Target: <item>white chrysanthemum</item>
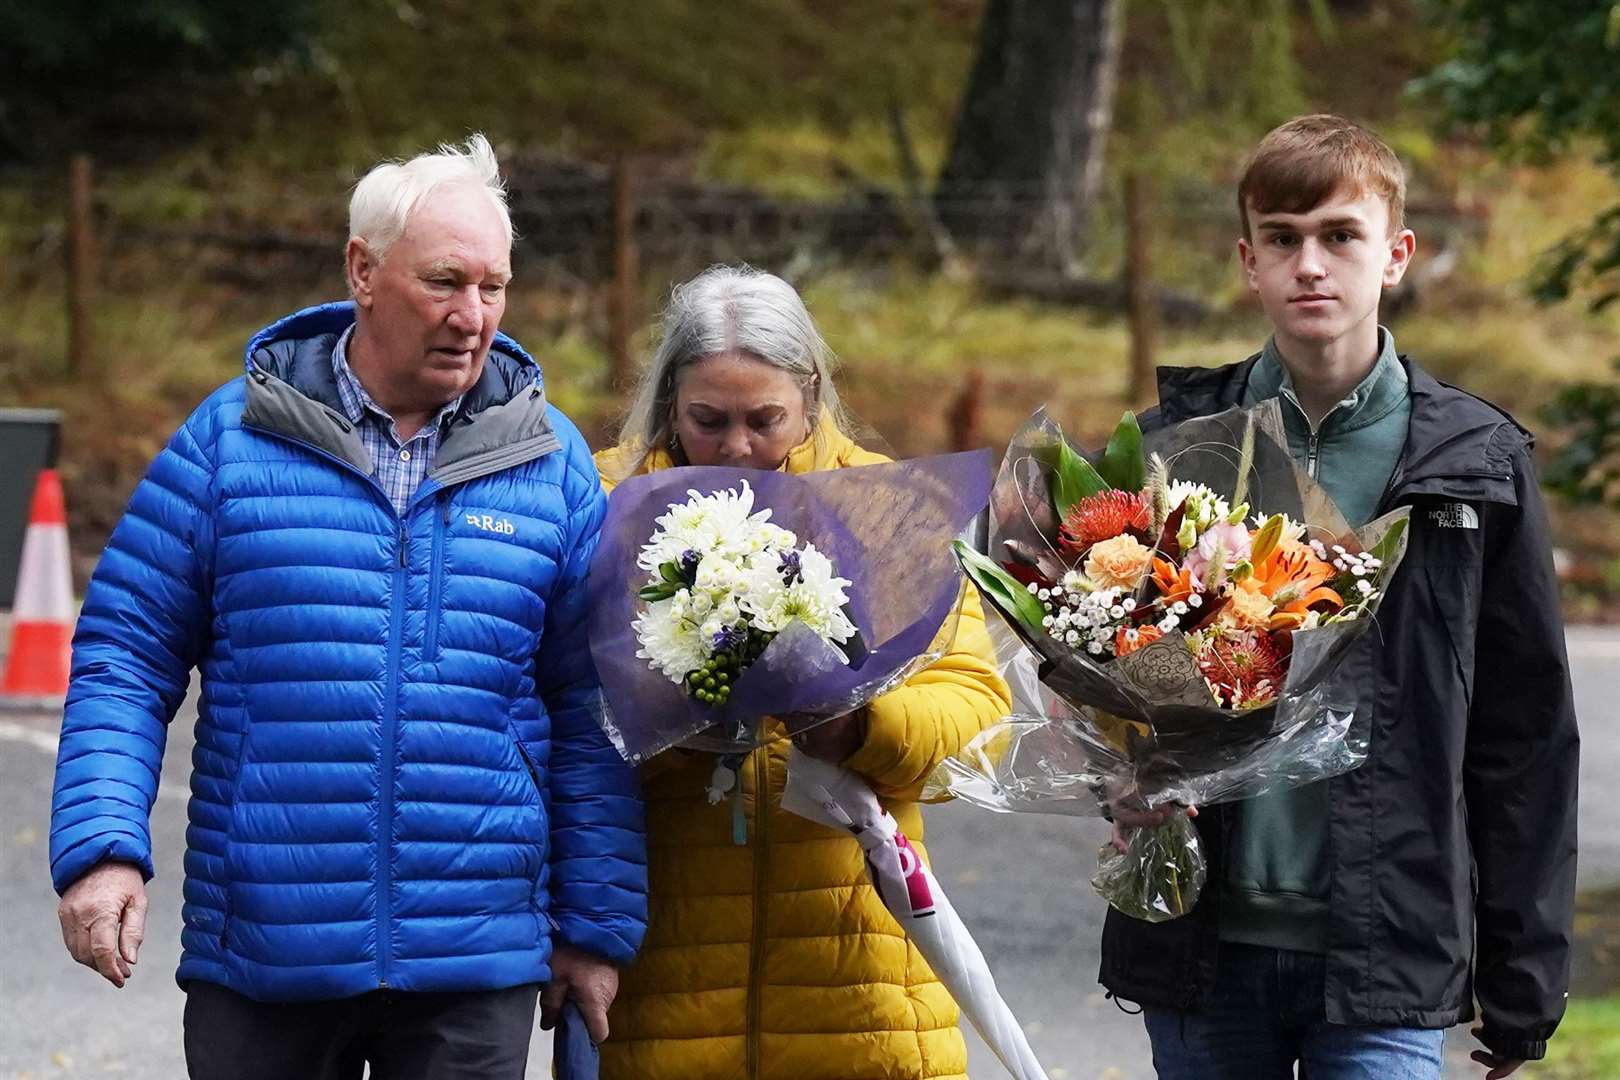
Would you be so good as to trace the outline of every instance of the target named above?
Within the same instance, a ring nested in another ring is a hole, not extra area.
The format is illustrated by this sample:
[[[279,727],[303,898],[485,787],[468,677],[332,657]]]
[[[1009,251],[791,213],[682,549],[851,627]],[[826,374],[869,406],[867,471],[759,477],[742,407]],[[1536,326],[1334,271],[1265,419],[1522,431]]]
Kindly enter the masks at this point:
[[[818,635],[833,642],[842,643],[854,635],[855,628],[843,611],[850,581],[836,576],[831,560],[807,543],[798,553],[799,572],[791,584],[785,582],[779,569],[763,566],[758,571],[761,577],[774,572],[779,586],[771,591],[762,589],[743,598],[742,607],[752,616],[754,625],[767,632],[778,632],[797,619]]]
[[[771,551],[783,551],[793,548],[797,543],[797,536],[789,530],[760,521],[754,529],[751,538],[751,554]]]
[[[677,562],[687,550],[702,556],[713,555],[736,560],[771,546],[792,546],[795,539],[791,532],[769,524],[770,508],[753,513],[754,492],[744,480],[738,489],[728,489],[705,496],[689,489],[687,501],[671,505],[668,512],[656,520],[657,529],[649,542],[638,555],[638,567],[653,573],[666,562]]]
[[[669,600],[652,604],[632,625],[640,646],[636,655],[673,680],[680,681],[689,672],[701,666],[708,659],[699,627],[691,620],[674,616]]]
[[[716,594],[729,594],[735,582],[744,572],[741,563],[723,555],[707,554],[701,558],[694,576],[695,590]]]

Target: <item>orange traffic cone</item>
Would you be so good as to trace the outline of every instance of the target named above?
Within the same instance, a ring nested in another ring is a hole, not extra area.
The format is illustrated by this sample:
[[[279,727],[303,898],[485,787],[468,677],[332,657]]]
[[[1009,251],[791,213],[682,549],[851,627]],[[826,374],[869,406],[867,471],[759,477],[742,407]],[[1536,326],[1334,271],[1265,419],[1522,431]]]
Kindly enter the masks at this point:
[[[73,600],[64,496],[60,479],[55,469],[42,469],[38,476],[22,550],[14,603],[10,650],[0,688],[0,703],[17,704],[22,699],[41,699],[58,704],[67,692],[73,615]]]

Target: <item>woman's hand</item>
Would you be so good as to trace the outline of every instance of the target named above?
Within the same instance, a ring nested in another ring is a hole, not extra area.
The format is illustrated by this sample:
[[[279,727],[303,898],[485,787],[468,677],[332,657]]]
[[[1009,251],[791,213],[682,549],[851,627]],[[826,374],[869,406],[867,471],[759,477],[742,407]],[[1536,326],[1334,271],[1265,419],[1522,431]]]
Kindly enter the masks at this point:
[[[839,765],[854,754],[865,741],[867,725],[865,709],[858,710],[792,733],[793,744],[802,752],[811,757]],[[790,732],[794,732],[794,719],[784,718]],[[806,718],[802,723],[812,723]]]

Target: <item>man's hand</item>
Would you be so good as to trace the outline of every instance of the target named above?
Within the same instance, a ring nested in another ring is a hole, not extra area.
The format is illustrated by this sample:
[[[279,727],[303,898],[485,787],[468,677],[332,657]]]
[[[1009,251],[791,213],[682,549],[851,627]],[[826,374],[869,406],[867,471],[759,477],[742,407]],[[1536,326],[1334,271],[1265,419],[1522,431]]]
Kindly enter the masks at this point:
[[[1504,1080],[1516,1071],[1524,1063],[1522,1059],[1514,1059],[1499,1056],[1486,1050],[1475,1050],[1470,1055],[1471,1059],[1487,1069],[1485,1080]],[[1483,1028],[1473,1028],[1472,1033],[1477,1039],[1483,1034]]]
[[[148,904],[142,873],[135,866],[119,862],[106,862],[96,866],[70,885],[59,903],[58,914],[66,947],[75,960],[96,970],[116,987],[122,988],[132,973],[143,937]]]
[[[609,1032],[607,1011],[615,997],[619,986],[619,972],[611,963],[591,953],[565,945],[559,945],[553,952],[550,963],[552,978],[540,994],[541,1028],[548,1031],[557,1024],[565,1000],[572,999],[579,1008],[592,1041],[599,1045],[607,1039]]]

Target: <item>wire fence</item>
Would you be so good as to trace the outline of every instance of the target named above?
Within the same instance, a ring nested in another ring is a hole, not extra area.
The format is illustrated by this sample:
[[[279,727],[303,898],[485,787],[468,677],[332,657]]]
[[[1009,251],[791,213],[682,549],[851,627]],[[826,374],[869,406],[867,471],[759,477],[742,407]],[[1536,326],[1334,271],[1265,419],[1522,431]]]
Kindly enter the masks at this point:
[[[956,251],[928,197],[859,181],[828,199],[791,198],[739,185],[698,180],[647,160],[603,165],[546,155],[513,156],[506,164],[518,268],[527,280],[578,294],[607,292],[607,334],[616,378],[629,370],[638,294],[648,280],[679,280],[711,264],[748,262],[800,283],[831,271],[910,259],[927,268],[965,255],[977,281],[989,291],[1174,325],[1197,325],[1231,293],[1231,249],[1239,224],[1230,196],[1220,184],[1184,182],[1130,205],[1131,184],[1107,185],[1085,210],[1084,258],[1059,268],[1049,259],[1021,259],[1010,231],[1039,229],[1052,204],[1046,185],[998,186],[977,198],[953,197],[949,215],[989,222],[973,252]],[[227,287],[287,286],[313,288],[336,281],[346,234],[345,179],[326,175],[291,176],[270,186],[262,177],[239,187],[217,173],[150,190],[115,173],[98,181],[93,199],[84,194],[85,178],[75,173],[78,196],[68,202],[69,212],[0,223],[0,237],[20,272],[65,266],[70,303],[86,309],[94,302],[87,292],[111,262],[130,275],[147,275],[153,266],[187,268]],[[1424,233],[1429,266],[1410,278],[1409,294],[1455,265],[1458,246],[1483,228],[1483,216],[1437,199],[1411,205],[1409,215]],[[60,201],[41,191],[39,205]]]

